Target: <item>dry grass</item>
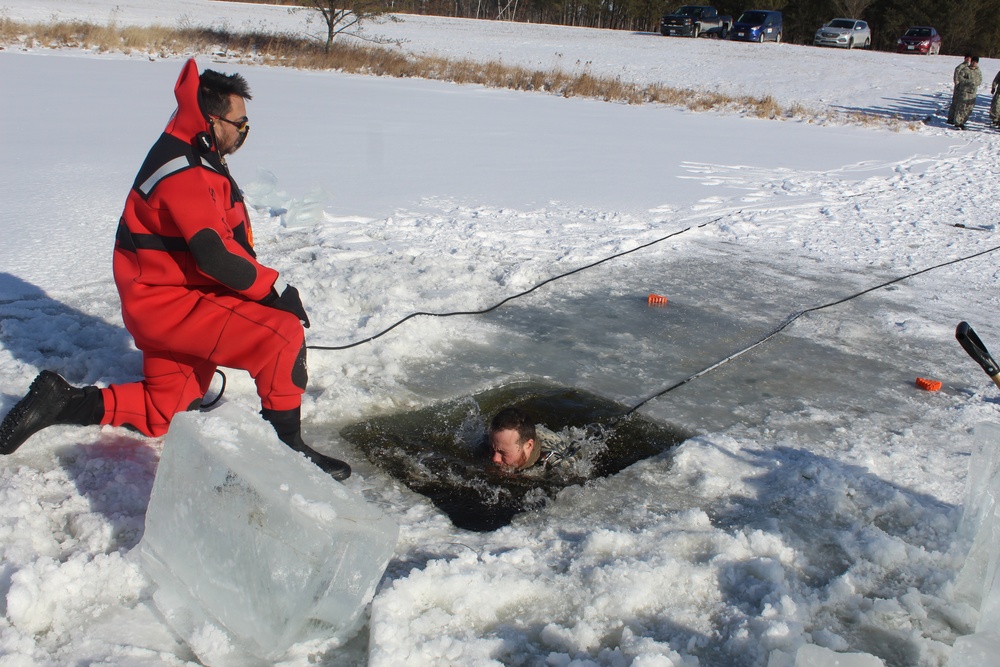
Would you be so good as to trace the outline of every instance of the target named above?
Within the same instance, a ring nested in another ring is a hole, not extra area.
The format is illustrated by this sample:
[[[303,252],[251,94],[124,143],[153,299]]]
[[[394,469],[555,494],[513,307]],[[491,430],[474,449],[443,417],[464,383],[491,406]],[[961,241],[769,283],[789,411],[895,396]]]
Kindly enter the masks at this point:
[[[199,27],[123,26],[112,23],[101,25],[76,21],[28,24],[0,18],[0,48],[76,48],[101,52],[120,52],[158,58],[209,54],[232,61],[405,78],[414,77],[560,95],[566,97],[583,97],[618,103],[637,104],[651,103],[697,111],[722,110],[761,118],[843,122],[888,126],[896,130],[917,126],[915,122],[858,113],[817,112],[796,104],[784,108],[771,97],[730,96],[721,93],[675,88],[660,84],[643,85],[584,72],[570,73],[559,70],[535,70],[493,62],[485,63],[406,54],[396,48],[375,45],[335,42],[328,53],[314,40],[290,34],[240,33]]]

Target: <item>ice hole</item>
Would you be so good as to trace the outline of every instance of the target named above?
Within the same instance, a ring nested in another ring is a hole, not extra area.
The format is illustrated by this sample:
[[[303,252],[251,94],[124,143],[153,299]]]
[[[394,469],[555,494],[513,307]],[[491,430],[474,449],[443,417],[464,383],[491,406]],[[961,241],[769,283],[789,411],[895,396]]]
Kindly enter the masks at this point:
[[[376,465],[414,491],[427,497],[460,528],[476,531],[491,531],[506,525],[520,512],[541,509],[563,488],[613,474],[642,459],[664,453],[694,434],[679,427],[653,422],[636,413],[622,419],[629,408],[581,390],[532,381],[513,383],[409,412],[377,417],[347,426],[340,434],[363,452]],[[510,474],[496,469],[489,460],[485,433],[490,419],[499,409],[514,405],[526,411],[538,424],[579,448],[579,452],[568,463],[548,468],[537,465],[523,472]]]

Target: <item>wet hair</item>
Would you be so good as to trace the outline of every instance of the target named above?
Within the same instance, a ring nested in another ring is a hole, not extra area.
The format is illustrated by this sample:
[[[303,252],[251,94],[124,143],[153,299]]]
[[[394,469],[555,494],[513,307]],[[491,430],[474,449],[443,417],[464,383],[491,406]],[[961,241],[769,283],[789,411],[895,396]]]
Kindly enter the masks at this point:
[[[971,58],[971,62],[978,63],[980,59],[979,56],[972,56]]]
[[[201,74],[198,95],[202,110],[206,115],[215,116],[223,116],[231,110],[230,95],[237,95],[246,100],[251,100],[252,98],[247,82],[239,73],[227,75],[206,68]]]
[[[491,421],[489,430],[490,434],[510,429],[518,431],[520,443],[523,443],[530,439],[536,439],[536,433],[535,424],[523,410],[515,407],[508,407],[501,410],[495,415]]]

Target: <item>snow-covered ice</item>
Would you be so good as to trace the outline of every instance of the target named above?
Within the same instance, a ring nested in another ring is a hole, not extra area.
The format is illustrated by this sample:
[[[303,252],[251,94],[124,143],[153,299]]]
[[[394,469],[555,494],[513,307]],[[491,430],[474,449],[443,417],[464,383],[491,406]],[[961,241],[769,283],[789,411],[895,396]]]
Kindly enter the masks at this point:
[[[681,234],[544,287],[486,317],[416,318],[380,339],[345,351],[313,351],[304,410],[307,440],[353,464],[347,487],[382,507],[401,528],[398,547],[371,605],[368,625],[353,640],[295,644],[281,664],[782,666],[817,656],[868,654],[890,666],[946,666],[956,638],[976,631],[978,609],[954,594],[968,542],[959,530],[977,423],[1000,421],[996,388],[954,341],[955,324],[967,319],[986,343],[1000,350],[1000,272],[995,270],[1000,136],[987,129],[985,88],[968,133],[944,125],[954,58],[662,38],[641,34],[411,17],[386,27],[410,50],[547,67],[566,63],[629,80],[760,95],[819,110],[853,108],[931,121],[913,128],[749,119],[736,111],[699,113],[413,80],[396,80],[253,66],[200,56],[200,66],[243,72],[253,88],[250,139],[231,162],[236,179],[261,201],[254,220],[260,256],[300,289],[312,320],[310,345],[340,345],[369,337],[412,312],[480,309],[558,274],[690,228]],[[0,413],[12,407],[41,367],[53,368],[79,384],[136,379],[140,358],[122,326],[109,265],[114,229],[135,171],[168,118],[181,59],[10,48],[0,53],[0,202]],[[150,583],[130,556],[140,539],[162,443],[118,429],[59,427],[43,433],[0,462],[0,652],[9,664],[186,664],[196,658],[152,610]],[[546,507],[490,534],[457,531],[431,503],[396,483],[339,437],[340,427],[369,416],[411,409],[527,377],[579,388],[630,405],[754,343],[794,313],[836,301],[919,270],[966,258],[801,317],[762,346],[643,406],[642,414],[698,433],[673,452],[562,493]],[[304,19],[281,8],[186,0],[177,3],[7,0],[3,16],[294,28]],[[225,400],[248,410],[258,409],[252,381],[233,371]],[[915,388],[918,375],[944,381],[939,393]],[[649,291],[670,297],[664,309],[645,306]],[[988,81],[999,63],[983,59]]]

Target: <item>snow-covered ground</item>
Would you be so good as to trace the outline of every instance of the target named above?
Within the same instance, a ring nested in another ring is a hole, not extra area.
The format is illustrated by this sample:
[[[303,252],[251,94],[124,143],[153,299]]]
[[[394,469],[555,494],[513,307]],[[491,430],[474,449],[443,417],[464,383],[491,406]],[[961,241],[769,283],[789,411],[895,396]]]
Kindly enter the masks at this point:
[[[692,227],[691,231],[549,285],[487,317],[415,319],[377,341],[341,352],[311,353],[307,438],[350,461],[357,472],[346,484],[382,505],[401,526],[400,540],[363,632],[346,645],[296,646],[286,664],[455,665],[785,665],[804,644],[877,655],[889,666],[945,666],[954,637],[973,631],[976,610],[954,599],[953,582],[965,554],[955,542],[976,422],[998,420],[996,389],[954,341],[954,327],[963,318],[1000,349],[1000,276],[992,253],[942,267],[800,318],[766,344],[644,406],[643,414],[699,433],[670,455],[643,461],[612,477],[568,489],[545,508],[490,534],[459,531],[430,502],[392,480],[338,436],[341,427],[362,418],[430,404],[523,378],[542,378],[631,404],[752,344],[791,315],[928,267],[995,248],[1000,137],[986,127],[986,89],[968,133],[943,124],[955,59],[664,38],[652,35],[411,17],[380,29],[412,51],[616,73],[626,79],[761,94],[819,109],[847,107],[933,119],[915,130],[754,119],[452,85],[234,65],[216,57],[199,57],[200,66],[244,73],[253,89],[250,139],[230,164],[256,204],[255,230],[260,256],[300,289],[312,320],[309,344],[338,345],[368,337],[412,312],[482,308],[562,272]],[[40,368],[53,368],[75,383],[129,382],[139,374],[139,357],[121,323],[110,265],[114,228],[135,171],[172,111],[172,86],[183,60],[10,48],[0,54],[0,202],[0,414],[12,407]],[[117,429],[57,428],[36,437],[0,464],[0,665],[58,664],[179,665],[195,659],[150,609],[150,584],[129,555],[140,537],[161,443]],[[293,28],[304,20],[284,9],[193,0],[170,3],[6,1],[0,12],[19,21],[57,18]],[[255,408],[253,383],[232,371],[226,400]],[[916,389],[918,375],[944,381],[940,393]],[[649,291],[669,296],[666,309],[645,306]],[[983,61],[987,82],[997,65]]]
[[[928,58],[857,50],[846,53],[842,50],[753,44],[706,39],[692,40],[661,37],[657,34],[503,22],[485,22],[405,14],[402,22],[367,26],[367,34],[397,41],[406,52],[480,61],[493,61],[539,69],[589,73],[630,81],[721,92],[732,95],[772,96],[784,105],[798,104],[819,110],[858,110],[881,115],[923,119],[941,104],[941,95],[950,93],[950,77],[957,60],[951,57]],[[66,3],[55,0],[6,0],[0,7],[0,15],[23,21],[82,20],[98,23],[214,26],[231,30],[284,32],[326,36],[318,21],[308,13],[291,11],[287,7],[202,0],[173,0],[169,3],[146,0],[75,0]],[[986,59],[981,62],[986,82],[991,81],[998,62]]]

